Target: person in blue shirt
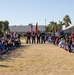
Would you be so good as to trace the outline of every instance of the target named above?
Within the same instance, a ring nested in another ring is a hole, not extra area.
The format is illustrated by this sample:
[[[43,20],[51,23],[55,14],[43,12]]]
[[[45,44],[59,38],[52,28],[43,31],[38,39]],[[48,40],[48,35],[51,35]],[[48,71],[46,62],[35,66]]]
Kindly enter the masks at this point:
[[[4,51],[4,43],[2,43],[1,39],[0,42],[0,53],[1,55]]]

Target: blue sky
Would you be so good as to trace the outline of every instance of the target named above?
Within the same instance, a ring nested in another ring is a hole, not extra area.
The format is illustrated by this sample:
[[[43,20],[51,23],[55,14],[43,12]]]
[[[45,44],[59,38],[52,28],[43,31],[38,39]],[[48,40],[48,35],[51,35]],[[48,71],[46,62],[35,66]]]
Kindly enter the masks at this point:
[[[72,22],[74,25],[74,0],[0,0],[0,20],[5,21],[3,20],[8,20],[11,26],[12,25],[22,25],[20,24],[24,25],[28,25],[29,23],[33,23],[35,25],[37,21],[39,25],[43,25],[45,24],[45,20],[46,18],[46,23],[47,25],[50,21],[54,21],[58,22],[59,20],[63,20],[63,18],[66,14],[70,16]]]

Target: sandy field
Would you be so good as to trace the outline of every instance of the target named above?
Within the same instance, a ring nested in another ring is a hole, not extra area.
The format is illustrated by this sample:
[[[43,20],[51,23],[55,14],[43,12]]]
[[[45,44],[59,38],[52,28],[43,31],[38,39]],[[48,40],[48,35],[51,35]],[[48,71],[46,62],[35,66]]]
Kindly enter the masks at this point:
[[[5,54],[2,56],[0,56],[0,75],[74,75],[74,53],[70,53],[67,51],[66,51],[63,49],[48,43],[44,44],[30,44],[26,45],[24,40],[22,40],[23,43],[21,47],[15,50],[10,51]]]

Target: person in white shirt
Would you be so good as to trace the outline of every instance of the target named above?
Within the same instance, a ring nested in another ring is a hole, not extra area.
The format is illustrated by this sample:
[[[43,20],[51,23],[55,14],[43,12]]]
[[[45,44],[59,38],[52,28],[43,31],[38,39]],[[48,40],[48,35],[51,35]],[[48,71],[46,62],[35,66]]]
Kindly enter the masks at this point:
[[[60,33],[58,31],[55,33],[56,37],[59,37],[60,35]]]

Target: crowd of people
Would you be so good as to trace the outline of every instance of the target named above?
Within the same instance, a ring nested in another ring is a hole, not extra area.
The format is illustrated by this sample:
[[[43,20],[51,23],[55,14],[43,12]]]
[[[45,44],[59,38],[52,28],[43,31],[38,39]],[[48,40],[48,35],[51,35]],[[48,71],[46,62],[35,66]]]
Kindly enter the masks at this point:
[[[61,48],[65,49],[66,51],[73,52],[74,48],[74,31],[72,31],[71,35],[69,34],[64,34],[64,32],[62,31],[58,31],[55,33],[51,33],[51,36],[49,38],[49,42],[51,42],[55,45],[60,47]]]
[[[65,32],[63,30],[58,30],[57,32],[53,32],[53,31],[49,33],[51,34],[45,34],[47,33],[38,31],[37,35],[33,30],[33,33],[30,33],[28,30],[27,37],[26,43],[28,44],[29,43],[32,44],[30,43],[35,44],[38,43],[36,44],[42,43],[40,44],[47,42],[45,41],[51,42],[55,45],[61,47],[59,48],[64,48],[66,51],[73,52],[74,48],[74,31],[72,31],[72,34],[63,33]]]
[[[0,55],[1,55],[9,51],[10,50],[15,50],[18,46],[19,48],[21,44],[20,37],[17,32],[12,32],[11,34],[7,32],[6,31],[2,37],[0,37]]]
[[[55,45],[61,47],[59,48],[64,48],[66,51],[73,52],[74,48],[74,30],[71,35],[68,36],[68,34],[63,34],[65,33],[61,30],[56,32],[52,32],[49,34],[44,33],[46,32],[42,32],[38,31],[38,33],[35,33],[34,30],[31,34],[28,30],[26,37],[27,37],[26,42],[28,44],[43,44],[44,42],[44,45],[46,41],[53,43]],[[20,39],[20,35],[16,32],[12,32],[10,35],[8,32],[5,32],[3,36],[4,37],[0,37],[0,55],[4,54],[5,53],[10,50],[14,50],[18,47],[20,47],[21,43]]]

